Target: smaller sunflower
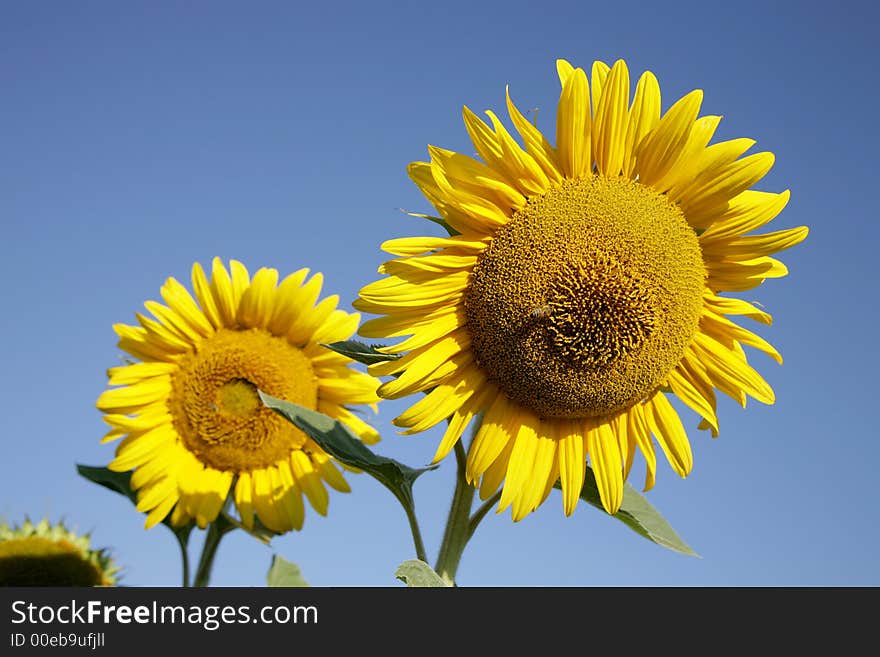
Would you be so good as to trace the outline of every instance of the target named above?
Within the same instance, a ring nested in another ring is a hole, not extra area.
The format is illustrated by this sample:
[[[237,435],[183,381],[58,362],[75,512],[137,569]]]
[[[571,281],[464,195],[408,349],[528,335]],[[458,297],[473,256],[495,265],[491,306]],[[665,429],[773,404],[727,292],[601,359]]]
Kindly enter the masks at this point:
[[[90,535],[79,535],[65,527],[63,523],[52,526],[46,518],[35,525],[27,518],[21,526],[13,527],[5,523],[0,523],[0,586],[112,586],[116,584],[119,569],[104,549],[94,551],[90,546]]]
[[[231,260],[229,270],[215,257],[210,280],[197,262],[192,269],[193,296],[173,277],[160,290],[166,306],[151,300],[144,303],[155,319],[136,313],[139,326],[115,325],[120,347],[141,361],[108,370],[110,388],[96,402],[111,428],[103,442],[123,438],[108,469],[120,472],[132,470],[131,487],[138,492],[137,510],[147,513],[147,529],[171,515],[171,523],[178,526],[194,519],[201,529],[216,518],[231,491],[243,525],[252,529],[255,514],[264,527],[278,533],[302,528],[305,512],[302,494],[319,514],[326,515],[329,499],[325,484],[343,493],[351,489],[330,457],[300,430],[261,404],[258,390],[323,413],[344,423],[366,443],[377,442],[378,433],[350,410],[349,405],[367,404],[376,410],[378,380],[350,367],[353,361],[321,346],[353,336],[361,316],[336,309],[338,295],[318,301],[324,277],[303,268],[280,281],[276,269],[262,268],[251,278],[243,263]]]

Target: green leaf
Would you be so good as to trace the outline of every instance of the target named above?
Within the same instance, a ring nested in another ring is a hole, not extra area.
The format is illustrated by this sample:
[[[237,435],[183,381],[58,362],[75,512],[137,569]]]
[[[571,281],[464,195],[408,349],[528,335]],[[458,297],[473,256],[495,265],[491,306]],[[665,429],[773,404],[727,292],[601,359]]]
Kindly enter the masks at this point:
[[[699,556],[693,549],[689,547],[647,499],[627,483],[624,487],[622,504],[617,513],[611,517],[620,521],[641,536],[665,548],[690,556]],[[587,466],[585,479],[580,498],[605,513],[592,469]],[[560,484],[557,480],[555,487],[560,488]]]
[[[332,343],[322,345],[342,355],[364,364],[369,365],[396,359],[400,358],[400,355],[394,354],[385,354],[376,349],[382,345],[369,345],[360,341],[354,340],[349,340]]]
[[[373,452],[360,441],[344,424],[321,413],[290,402],[278,399],[259,391],[259,395],[265,405],[287,419],[303,431],[326,452],[344,464],[362,470],[376,479],[390,490],[407,509],[413,509],[412,485],[421,474],[438,466],[433,466],[421,469],[415,469]]]
[[[413,559],[402,562],[395,572],[395,577],[405,583],[409,587],[448,587],[451,585],[446,582],[425,562],[417,559]]]
[[[128,498],[133,504],[137,505],[137,493],[130,487],[131,472],[118,472],[112,471],[105,467],[99,467],[76,464],[77,472],[86,479]],[[185,551],[191,532],[195,525],[192,521],[181,527],[172,526],[169,516],[161,522],[173,532],[181,547]]]
[[[298,566],[291,562],[276,554],[273,556],[270,568],[267,574],[266,582],[268,587],[307,587],[311,585],[304,579]]]

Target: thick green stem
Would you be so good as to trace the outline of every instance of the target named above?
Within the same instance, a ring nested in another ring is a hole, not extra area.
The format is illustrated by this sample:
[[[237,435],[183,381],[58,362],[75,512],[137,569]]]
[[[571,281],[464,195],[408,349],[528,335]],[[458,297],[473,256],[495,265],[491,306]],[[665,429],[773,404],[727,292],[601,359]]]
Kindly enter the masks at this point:
[[[195,577],[193,584],[196,587],[206,587],[209,583],[214,560],[221,540],[226,533],[235,527],[221,514],[209,525]]]
[[[469,523],[468,538],[470,538],[476,530],[479,524],[491,508],[497,503],[501,496],[501,492],[500,490],[482,504],[470,519]]]
[[[465,470],[466,458],[465,451],[460,441],[455,444],[455,452],[457,464],[457,473],[456,484],[446,526],[435,569],[438,574],[450,585],[454,584],[458,566],[464,550],[471,535],[470,526],[470,513],[475,489],[467,483]]]

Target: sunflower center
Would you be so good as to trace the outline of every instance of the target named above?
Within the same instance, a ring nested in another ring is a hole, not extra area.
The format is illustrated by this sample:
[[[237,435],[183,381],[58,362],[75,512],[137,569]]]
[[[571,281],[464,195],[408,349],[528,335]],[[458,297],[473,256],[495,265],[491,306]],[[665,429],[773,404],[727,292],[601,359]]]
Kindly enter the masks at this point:
[[[57,541],[41,537],[33,536],[8,540],[0,542],[0,586],[96,586],[103,583],[103,574],[98,566],[85,558],[78,549],[64,541]]]
[[[168,403],[174,425],[184,444],[202,463],[219,470],[239,472],[263,468],[288,458],[291,452],[304,444],[307,438],[300,430],[261,404],[258,389],[271,395],[313,409],[317,408],[317,379],[306,356],[286,340],[261,329],[245,330],[222,329],[183,358],[177,371],[172,378],[172,391]]]
[[[705,271],[697,237],[678,207],[665,196],[633,180],[593,177],[566,181],[541,196],[534,196],[498,231],[476,265],[464,301],[476,362],[510,399],[544,417],[600,417],[627,408],[652,393],[682,357],[700,322]]]
[[[245,379],[233,379],[220,386],[217,393],[217,401],[219,410],[233,416],[247,417],[255,413],[261,404],[256,385]]]

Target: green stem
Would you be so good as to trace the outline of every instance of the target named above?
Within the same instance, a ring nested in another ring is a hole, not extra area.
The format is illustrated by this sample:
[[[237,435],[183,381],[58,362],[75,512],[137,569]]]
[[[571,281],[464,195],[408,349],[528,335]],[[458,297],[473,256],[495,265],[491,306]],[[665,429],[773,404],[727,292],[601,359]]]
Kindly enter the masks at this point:
[[[414,506],[414,502],[410,499],[408,504],[402,504],[406,513],[409,523],[417,558],[422,561],[427,562],[426,552],[417,519],[415,515]]]
[[[450,585],[454,584],[458,566],[464,550],[471,535],[470,528],[470,513],[475,489],[466,481],[466,453],[459,440],[455,445],[455,452],[457,464],[457,473],[456,484],[446,526],[435,569],[438,574]]]
[[[198,587],[206,587],[209,583],[214,560],[221,540],[226,533],[235,527],[221,514],[209,525],[195,577],[193,586]]]
[[[497,503],[501,496],[501,492],[500,490],[482,504],[470,519],[468,530],[468,538],[472,537],[479,524],[491,508]]]
[[[190,586],[190,573],[188,552],[186,543],[185,543],[178,538],[178,543],[181,551],[182,569],[182,587],[186,588]]]

